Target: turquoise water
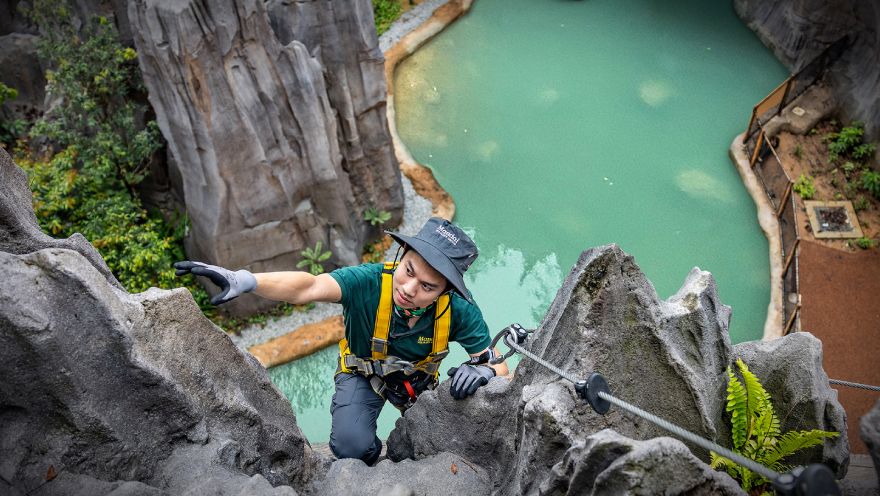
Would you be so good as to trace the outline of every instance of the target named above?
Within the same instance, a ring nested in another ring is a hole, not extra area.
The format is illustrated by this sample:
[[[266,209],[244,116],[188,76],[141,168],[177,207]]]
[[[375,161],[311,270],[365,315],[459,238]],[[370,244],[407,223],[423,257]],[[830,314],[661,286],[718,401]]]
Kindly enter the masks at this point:
[[[664,299],[676,292],[692,266],[714,273],[722,302],[732,306],[731,336],[734,343],[761,337],[769,298],[768,244],[757,223],[755,208],[727,154],[731,140],[745,128],[752,107],[787,76],[786,71],[735,15],[729,2],[630,0],[543,1],[527,0],[478,0],[466,15],[400,65],[396,74],[395,96],[398,132],[417,160],[430,166],[457,203],[456,219],[476,240],[482,253],[465,278],[494,333],[512,322],[537,326],[565,276],[583,249],[612,242],[633,256]],[[269,371],[274,381],[291,399],[301,428],[313,443],[328,440],[335,352],[332,348],[311,357]],[[386,438],[399,414],[389,406],[379,420],[379,437]],[[463,351],[454,345],[450,366],[465,360]]]

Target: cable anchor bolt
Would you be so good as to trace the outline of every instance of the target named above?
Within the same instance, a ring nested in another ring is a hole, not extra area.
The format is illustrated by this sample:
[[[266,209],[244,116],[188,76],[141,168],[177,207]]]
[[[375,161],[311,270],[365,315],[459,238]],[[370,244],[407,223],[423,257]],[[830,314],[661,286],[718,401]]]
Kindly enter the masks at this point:
[[[601,374],[594,372],[585,380],[580,381],[575,384],[575,392],[582,398],[593,408],[595,412],[604,415],[610,409],[611,403],[599,396],[600,391],[609,395],[611,394],[606,381]]]

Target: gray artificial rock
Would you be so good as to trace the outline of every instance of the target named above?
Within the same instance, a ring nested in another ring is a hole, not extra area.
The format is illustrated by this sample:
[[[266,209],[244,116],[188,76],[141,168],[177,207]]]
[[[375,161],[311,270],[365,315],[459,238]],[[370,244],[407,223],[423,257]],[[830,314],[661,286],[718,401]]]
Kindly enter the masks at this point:
[[[604,374],[613,394],[711,439],[726,439],[727,429],[721,414],[726,378],[725,371],[732,355],[727,331],[729,309],[718,301],[711,274],[693,270],[681,290],[666,302],[660,302],[653,287],[633,261],[614,244],[585,251],[562,286],[530,344],[530,350],[560,368],[585,379],[589,370]],[[474,399],[460,402],[454,409],[424,412],[433,402],[419,402],[400,422],[388,442],[389,457],[428,455],[435,450],[450,450],[478,460],[512,460],[516,463],[492,461],[493,474],[512,471],[511,480],[538,481],[574,441],[608,426],[627,436],[643,439],[665,434],[661,429],[616,409],[601,417],[574,395],[573,385],[524,358],[508,388],[500,386],[504,379],[495,379],[489,383],[498,389],[487,388]],[[438,388],[439,403],[447,402],[448,384]],[[471,424],[478,426],[489,438],[470,434]],[[423,424],[410,425],[423,418],[429,418],[430,430]],[[490,456],[514,447],[506,456]]]
[[[35,219],[24,173],[0,150],[0,271],[4,282],[0,287],[0,420],[0,480],[21,493],[38,489],[45,492],[75,493],[76,479],[88,486],[132,482],[180,495],[199,487],[222,487],[254,494],[292,494],[293,489],[279,490],[271,486],[305,485],[322,470],[296,423],[290,404],[272,384],[265,369],[250,355],[237,349],[225,333],[204,317],[187,290],[151,290],[130,296],[109,274],[99,254],[81,236],[74,240],[55,240],[40,232]],[[54,472],[83,478],[58,477],[45,482],[50,466]],[[145,488],[127,484],[134,493]]]
[[[313,488],[313,494],[326,496],[343,494],[353,496],[392,495],[407,496],[411,495],[442,496],[457,494],[478,495],[490,494],[492,487],[488,473],[480,466],[479,461],[471,460],[453,453],[443,452],[417,460],[406,460],[396,463],[386,460],[379,462],[375,467],[369,467],[359,460],[345,459],[334,462],[325,479]]]
[[[738,15],[774,53],[779,60],[794,74],[815,58],[826,48],[843,36],[849,37],[850,46],[831,69],[829,82],[848,120],[859,120],[865,123],[868,134],[875,140],[880,136],[880,92],[877,85],[880,80],[880,64],[876,63],[880,55],[880,39],[877,34],[880,29],[880,3],[855,0],[771,0],[735,0],[733,4]]]
[[[17,118],[32,121],[34,117],[42,113],[44,106],[46,81],[43,68],[37,56],[37,47],[38,37],[32,34],[24,33],[11,33],[0,37],[0,65],[3,69],[0,73],[0,82],[17,90],[18,94],[16,98],[6,101],[0,110],[0,115],[6,122]]]
[[[611,430],[603,430],[574,443],[566,452],[562,459],[552,467],[550,476],[538,488],[530,487],[528,493],[568,495],[581,494],[624,494],[741,495],[746,494],[734,480],[725,473],[713,470],[693,455],[683,443],[673,438],[660,437],[644,441],[638,441],[627,438]]]
[[[62,472],[52,479],[32,492],[28,493],[28,496],[171,496],[169,493],[143,483],[134,481],[120,481],[108,482],[85,475]],[[15,496],[15,492],[10,495]]]
[[[265,5],[271,25],[279,42],[284,46],[294,41],[304,44],[309,53],[322,65],[330,105],[335,111],[343,168],[351,175],[353,192],[357,198],[371,198],[378,195],[388,206],[384,208],[394,215],[388,222],[389,227],[399,224],[402,216],[403,196],[400,175],[387,173],[396,169],[397,163],[389,133],[386,110],[387,94],[384,59],[374,27],[372,4],[366,1],[348,0],[341,9],[338,0],[316,0],[292,2],[279,0],[268,0]]]
[[[880,401],[879,399],[872,409],[860,419],[860,437],[868,449],[875,469],[877,473],[877,480],[880,481]]]
[[[270,23],[266,5],[260,0],[230,0],[225,2],[137,0],[130,3],[128,13],[143,75],[159,125],[182,180],[183,194],[192,227],[187,243],[187,256],[223,266],[261,271],[290,269],[302,258],[299,252],[320,242],[334,253],[327,266],[357,264],[367,237],[378,234],[362,219],[368,206],[390,212],[400,220],[403,203],[399,170],[390,148],[390,137],[384,117],[384,72],[378,70],[380,55],[368,0],[347,1],[346,7],[328,11],[324,2],[302,8],[308,11],[325,23],[306,31],[312,48],[295,39],[280,41]],[[268,303],[249,294],[227,306],[232,313],[243,313]],[[290,36],[299,35],[299,19],[287,20],[283,16],[296,14],[297,3],[276,16],[276,25],[291,22]]]
[[[663,302],[633,260],[614,244],[585,251],[565,281],[541,324],[526,348],[577,379],[585,379],[592,370],[604,374],[613,395],[724,446],[731,446],[728,419],[724,412],[728,367],[733,361],[733,352],[727,332],[731,310],[719,301],[711,274],[694,268],[679,291]],[[577,467],[586,451],[569,451],[574,446],[586,446],[588,436],[608,428],[625,437],[644,440],[669,435],[665,430],[615,406],[605,415],[599,415],[576,394],[572,384],[524,357],[511,381],[496,377],[470,399],[455,401],[448,393],[449,381],[423,396],[397,423],[388,440],[388,455],[392,460],[419,459],[447,450],[478,462],[490,473],[497,494],[537,494],[544,485],[558,487],[561,466]],[[652,492],[680,492],[683,483],[697,494],[710,494],[718,482],[705,467],[695,471],[693,482],[684,483],[672,474],[662,477],[663,465],[656,465],[656,472],[624,469],[619,477],[607,480],[615,490],[640,484],[632,473],[641,473]],[[841,408],[834,395],[818,388],[815,403],[797,403],[809,425],[839,425]],[[764,359],[779,364],[779,374],[789,374],[795,380],[827,386],[827,378],[815,356],[797,363],[777,359],[773,353]],[[838,456],[843,439],[825,453],[835,470],[847,462]],[[689,444],[696,460],[709,461],[707,451]],[[654,454],[636,458],[647,464],[660,455]],[[660,454],[669,447],[661,443],[655,447]],[[809,350],[795,345],[795,354]],[[812,407],[825,404],[825,412]],[[778,383],[771,381],[771,395]],[[821,461],[821,455],[814,454],[813,461]]]
[[[837,391],[831,387],[822,365],[822,342],[808,332],[797,332],[768,342],[760,341],[745,342],[734,346],[734,354],[745,362],[751,372],[755,374],[770,394],[774,409],[781,422],[781,431],[817,429],[842,433],[839,438],[824,441],[823,446],[817,446],[787,458],[787,462],[795,465],[822,462],[829,466],[839,479],[845,477],[849,461],[849,443],[847,438],[846,413],[837,398]]]
[[[271,383],[265,370],[250,356],[238,350],[226,335],[202,316],[187,290],[152,290],[132,296],[108,284],[104,278],[79,252],[51,247],[22,255],[0,252],[0,269],[6,282],[0,289],[0,367],[3,420],[0,431],[4,453],[0,474],[15,487],[31,490],[43,481],[48,467],[105,481],[138,481],[178,495],[187,492],[191,484],[209,484],[218,477],[226,487],[259,474],[274,485],[303,484],[314,475],[315,466],[309,446],[297,427],[289,403]],[[195,480],[187,479],[200,472],[206,475]]]

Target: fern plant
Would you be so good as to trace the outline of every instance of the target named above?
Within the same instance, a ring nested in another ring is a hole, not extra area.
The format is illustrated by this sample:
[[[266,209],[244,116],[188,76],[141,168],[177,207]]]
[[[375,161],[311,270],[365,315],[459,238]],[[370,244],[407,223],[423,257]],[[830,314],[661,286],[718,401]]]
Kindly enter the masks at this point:
[[[727,404],[726,411],[730,413],[733,444],[732,451],[757,462],[777,472],[785,472],[793,468],[783,463],[784,458],[803,449],[822,444],[824,439],[838,437],[839,433],[819,430],[791,431],[781,434],[780,422],[774,411],[770,396],[755,375],[751,373],[745,363],[737,358],[736,364],[743,379],[742,383],[732,370],[728,368]],[[710,466],[714,469],[724,469],[732,477],[738,481],[746,492],[766,489],[770,481],[727,458],[712,452]]]
[[[364,213],[364,220],[368,221],[373,226],[381,225],[391,219],[391,213],[383,210],[379,210],[374,207],[369,207]]]
[[[318,241],[314,248],[307,248],[301,251],[300,253],[303,258],[296,266],[298,268],[308,267],[309,272],[314,275],[318,275],[324,272],[323,262],[329,259],[332,255],[332,251],[323,251],[322,241]]]

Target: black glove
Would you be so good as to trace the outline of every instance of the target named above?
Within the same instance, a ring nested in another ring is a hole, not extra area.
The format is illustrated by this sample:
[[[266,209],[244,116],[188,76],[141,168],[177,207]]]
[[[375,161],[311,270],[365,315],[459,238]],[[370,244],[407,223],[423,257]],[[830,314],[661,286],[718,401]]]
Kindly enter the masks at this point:
[[[470,365],[464,362],[461,366],[449,369],[448,375],[453,377],[450,389],[450,393],[454,399],[463,399],[471,395],[480,387],[488,383],[489,380],[496,375],[494,369],[488,366],[482,365]]]
[[[220,287],[221,292],[211,298],[211,304],[218,305],[234,299],[244,293],[253,291],[256,287],[257,283],[253,274],[246,270],[231,271],[222,267],[191,261],[182,261],[172,264],[176,270],[175,274],[179,276],[191,273],[195,275],[207,277],[215,284]]]

